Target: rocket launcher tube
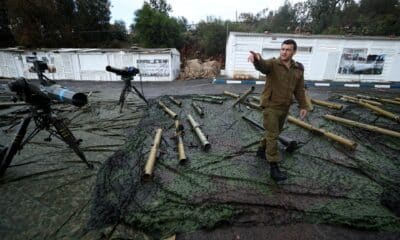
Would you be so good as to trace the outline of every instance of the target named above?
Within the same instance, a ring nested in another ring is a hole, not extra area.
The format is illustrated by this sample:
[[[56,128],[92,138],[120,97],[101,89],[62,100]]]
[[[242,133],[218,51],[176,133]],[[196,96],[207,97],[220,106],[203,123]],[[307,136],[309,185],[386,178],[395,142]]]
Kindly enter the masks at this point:
[[[313,103],[317,105],[323,106],[334,109],[341,110],[343,107],[343,105],[337,104],[332,102],[322,101],[324,100],[314,99],[313,98],[311,99],[312,103]]]
[[[157,156],[157,153],[160,145],[162,133],[162,129],[160,128],[156,130],[156,135],[155,135],[153,144],[151,148],[147,162],[146,162],[144,175],[143,177],[145,181],[150,180],[153,174],[153,172]]]
[[[357,146],[357,143],[327,131],[323,129],[318,128],[311,125],[291,116],[288,116],[287,120],[291,123],[292,123],[306,129],[311,131],[311,132],[325,136],[343,145],[354,151]]]
[[[200,126],[193,118],[189,113],[187,116],[190,123],[192,127],[199,139],[202,145],[204,151],[208,151],[211,146],[207,139],[203,133],[200,128]]]
[[[223,94],[234,98],[239,98],[240,96],[239,95],[228,91],[224,91]]]
[[[387,135],[400,138],[400,132],[393,131],[388,129],[381,128],[376,126],[362,123],[347,119],[331,115],[327,114],[323,116],[326,119],[341,123],[349,126],[353,126],[371,131],[376,132]]]
[[[253,92],[255,88],[254,87],[253,85],[251,88],[246,91],[243,95],[238,98],[232,106],[233,107],[234,107],[239,103],[243,101],[244,101],[245,98]]]
[[[179,122],[179,120],[175,120],[176,136],[177,141],[177,145],[178,155],[179,163],[181,163],[185,162],[187,158],[186,157],[184,149],[184,146],[182,136],[183,127]]]
[[[162,107],[163,110],[174,119],[176,119],[178,115],[166,106],[163,102],[159,101],[158,103],[160,107]]]

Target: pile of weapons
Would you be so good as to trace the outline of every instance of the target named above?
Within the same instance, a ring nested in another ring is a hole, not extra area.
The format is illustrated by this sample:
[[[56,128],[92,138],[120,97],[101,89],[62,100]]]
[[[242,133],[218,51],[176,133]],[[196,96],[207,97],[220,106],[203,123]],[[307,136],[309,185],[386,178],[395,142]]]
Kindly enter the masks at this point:
[[[390,99],[373,98],[365,95],[357,95],[357,97],[344,96],[340,99],[347,102],[356,103],[371,110],[380,115],[391,119],[400,123],[400,116],[396,115],[378,107],[385,103],[396,104],[400,105],[400,98]],[[357,143],[321,128],[316,127],[292,116],[288,116],[288,122],[306,129],[317,135],[324,136],[343,145],[351,150],[356,150]],[[395,137],[400,137],[400,132],[390,130],[371,125],[358,122],[327,114],[323,118],[330,120],[349,126],[361,128],[371,131]],[[171,118],[175,120],[175,128],[176,130],[175,137],[177,144],[178,157],[180,164],[186,160],[182,136],[183,136],[183,127],[177,119],[178,115],[174,112],[161,101],[157,103]],[[224,95],[235,99],[234,104],[230,107],[234,108],[239,104],[243,104],[253,109],[261,111],[260,98],[254,96],[248,97],[254,90],[253,86],[240,95],[227,91],[222,92]],[[147,180],[151,179],[158,150],[161,138],[162,129],[157,129],[156,135],[154,141],[145,169],[144,179]],[[202,108],[194,102],[198,101],[214,104],[222,104],[227,97],[203,95],[198,95],[192,99],[191,105],[200,117],[204,117],[204,112]],[[201,129],[199,123],[188,113],[187,119],[196,135],[200,140],[203,150],[208,151],[211,146]],[[313,111],[314,107],[313,104],[337,110],[341,110],[343,105],[336,103],[311,98],[306,93],[306,98],[308,106],[308,110]],[[297,148],[297,142],[286,137],[279,136],[279,142],[285,147],[285,151],[292,152]],[[254,126],[264,131],[264,127],[246,116],[241,117]],[[170,101],[180,107],[182,103],[171,96],[169,97]]]
[[[173,111],[161,101],[159,101],[158,104],[160,108],[172,118],[175,122],[175,138],[177,146],[178,157],[179,163],[184,163],[187,159],[184,148],[183,137],[184,133],[184,129],[183,125],[179,122],[178,118],[178,114]],[[153,171],[159,151],[160,144],[162,135],[162,130],[160,127],[156,132],[151,150],[146,163],[144,172],[143,179],[147,181],[151,179],[153,175]],[[203,132],[200,127],[200,124],[188,113],[187,119],[196,135],[199,139],[203,150],[208,151],[211,146]],[[171,96],[168,98],[175,104],[180,107],[182,106],[182,103]]]

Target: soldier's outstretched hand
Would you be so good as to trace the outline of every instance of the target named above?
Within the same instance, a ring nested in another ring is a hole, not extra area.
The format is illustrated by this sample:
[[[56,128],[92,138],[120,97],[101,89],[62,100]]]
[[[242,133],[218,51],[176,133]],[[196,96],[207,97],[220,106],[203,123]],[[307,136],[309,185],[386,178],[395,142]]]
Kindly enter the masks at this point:
[[[248,57],[248,61],[252,63],[256,62],[254,61],[258,61],[260,60],[260,56],[259,54],[252,51],[250,51],[250,55]]]

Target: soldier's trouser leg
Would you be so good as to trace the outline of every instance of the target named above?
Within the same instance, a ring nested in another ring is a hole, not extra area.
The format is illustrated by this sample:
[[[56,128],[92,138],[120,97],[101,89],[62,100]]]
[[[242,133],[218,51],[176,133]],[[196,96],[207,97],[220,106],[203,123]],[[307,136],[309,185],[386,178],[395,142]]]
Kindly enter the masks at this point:
[[[263,125],[266,130],[263,138],[260,144],[265,147],[267,162],[277,162],[280,160],[278,148],[278,138],[280,133],[282,129],[287,115],[287,111],[278,110],[274,109],[266,108],[263,112]]]

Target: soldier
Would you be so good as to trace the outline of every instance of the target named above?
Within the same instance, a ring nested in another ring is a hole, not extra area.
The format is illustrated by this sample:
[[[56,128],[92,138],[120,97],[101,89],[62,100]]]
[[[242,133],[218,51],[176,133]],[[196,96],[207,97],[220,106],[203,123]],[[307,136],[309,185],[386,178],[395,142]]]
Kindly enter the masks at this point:
[[[261,105],[263,109],[263,124],[266,131],[259,148],[257,152],[257,156],[262,157],[268,161],[270,165],[270,172],[271,178],[277,182],[287,179],[287,174],[279,170],[278,163],[280,159],[278,151],[278,138],[283,126],[292,102],[292,96],[295,96],[300,106],[300,119],[305,118],[308,113],[304,87],[304,68],[302,64],[293,60],[292,58],[296,52],[297,48],[296,42],[291,39],[287,39],[281,44],[280,57],[264,60],[259,53],[251,51],[247,61],[253,63],[256,69],[267,76],[264,88],[261,97]]]

